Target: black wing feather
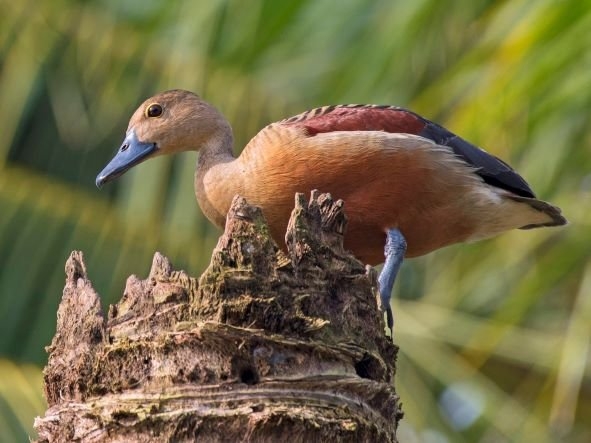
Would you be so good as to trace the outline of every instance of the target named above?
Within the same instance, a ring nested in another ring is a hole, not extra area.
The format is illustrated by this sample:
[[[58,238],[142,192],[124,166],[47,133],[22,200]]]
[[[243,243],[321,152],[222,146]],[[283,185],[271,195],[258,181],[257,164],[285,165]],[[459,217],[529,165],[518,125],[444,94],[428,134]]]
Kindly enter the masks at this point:
[[[535,198],[535,195],[525,180],[518,174],[506,163],[449,131],[441,126],[417,115],[422,120],[425,122],[425,126],[418,135],[431,139],[438,144],[452,148],[453,152],[467,163],[477,168],[475,172],[488,184],[503,189],[510,191],[519,196],[530,198]]]

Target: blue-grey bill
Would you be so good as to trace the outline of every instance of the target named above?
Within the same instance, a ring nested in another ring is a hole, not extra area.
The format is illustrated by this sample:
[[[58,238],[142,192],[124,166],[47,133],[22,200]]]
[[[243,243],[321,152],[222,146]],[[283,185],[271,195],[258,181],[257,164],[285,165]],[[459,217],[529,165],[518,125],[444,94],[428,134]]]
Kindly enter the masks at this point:
[[[104,184],[117,178],[134,166],[147,159],[151,154],[157,150],[157,145],[154,143],[139,142],[134,130],[130,130],[127,134],[120,148],[112,159],[98,175],[96,179],[96,186],[100,188]]]

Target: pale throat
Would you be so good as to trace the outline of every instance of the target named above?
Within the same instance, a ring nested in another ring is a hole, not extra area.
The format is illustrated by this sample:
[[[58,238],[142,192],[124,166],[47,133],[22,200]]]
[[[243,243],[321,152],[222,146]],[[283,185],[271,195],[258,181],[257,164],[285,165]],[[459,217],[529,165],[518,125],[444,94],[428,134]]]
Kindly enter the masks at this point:
[[[194,181],[196,198],[205,216],[218,227],[223,228],[226,215],[232,200],[236,194],[242,195],[244,190],[245,172],[240,166],[241,162],[232,155],[232,138],[231,133],[211,138],[199,149]]]

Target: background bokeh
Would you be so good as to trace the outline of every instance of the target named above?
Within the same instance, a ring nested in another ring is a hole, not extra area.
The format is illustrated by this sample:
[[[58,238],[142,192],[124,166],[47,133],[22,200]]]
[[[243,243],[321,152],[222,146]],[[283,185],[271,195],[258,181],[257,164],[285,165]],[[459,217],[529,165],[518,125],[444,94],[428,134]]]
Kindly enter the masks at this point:
[[[525,176],[539,196],[560,206],[572,224],[565,228],[513,232],[476,244],[454,246],[404,264],[396,289],[396,341],[400,347],[396,385],[406,413],[398,436],[402,442],[591,442],[591,133],[591,2],[586,0],[454,0],[373,1],[355,0],[258,0],[176,1],[156,0],[30,1],[0,0],[0,442],[28,441],[34,417],[44,412],[40,373],[54,329],[64,278],[64,262],[72,249],[84,250],[91,278],[106,306],[119,298],[130,273],[145,277],[156,249],[170,257],[175,266],[197,276],[204,270],[219,233],[202,216],[193,197],[194,153],[150,161],[99,191],[94,186],[95,176],[118,147],[132,111],[146,97],[166,88],[186,88],[197,92],[224,112],[234,127],[238,151],[265,124],[319,105],[346,103],[396,104],[415,110],[511,163]]]

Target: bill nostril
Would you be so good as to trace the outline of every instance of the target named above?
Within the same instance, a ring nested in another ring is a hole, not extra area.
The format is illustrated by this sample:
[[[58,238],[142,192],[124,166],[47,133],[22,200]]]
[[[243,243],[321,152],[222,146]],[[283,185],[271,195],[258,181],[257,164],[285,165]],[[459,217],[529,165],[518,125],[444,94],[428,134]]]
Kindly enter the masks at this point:
[[[129,145],[130,144],[126,143],[121,146],[120,151],[122,152],[126,151],[129,147]]]

